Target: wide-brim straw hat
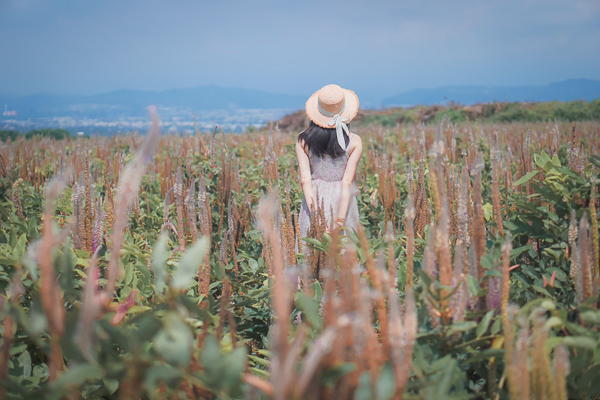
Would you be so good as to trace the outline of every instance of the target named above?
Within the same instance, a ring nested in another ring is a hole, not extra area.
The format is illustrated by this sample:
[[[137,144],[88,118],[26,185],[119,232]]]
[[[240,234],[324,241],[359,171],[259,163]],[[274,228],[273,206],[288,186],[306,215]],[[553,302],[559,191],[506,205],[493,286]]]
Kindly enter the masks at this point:
[[[353,91],[346,89],[334,84],[330,84],[325,86],[313,94],[306,102],[305,107],[307,116],[317,125],[326,128],[335,128],[335,125],[331,126],[332,116],[339,113],[342,120],[347,123],[351,121],[357,114],[359,107],[359,100],[357,96]]]

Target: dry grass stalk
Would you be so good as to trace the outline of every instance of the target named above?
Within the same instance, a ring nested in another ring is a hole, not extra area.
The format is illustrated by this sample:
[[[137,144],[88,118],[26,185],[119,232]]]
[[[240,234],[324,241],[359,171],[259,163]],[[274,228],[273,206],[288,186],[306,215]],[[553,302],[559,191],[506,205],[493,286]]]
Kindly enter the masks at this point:
[[[435,231],[435,245],[439,274],[439,280],[442,286],[450,287],[452,278],[452,261],[449,236],[449,223],[448,206],[444,182],[440,179],[437,180],[440,205],[440,212],[438,218],[438,224]],[[449,299],[445,299],[440,305],[440,309],[447,323],[449,317],[448,312]],[[440,158],[437,156],[436,166],[438,179],[443,177]],[[448,291],[445,289],[440,292],[443,298],[449,295]]]
[[[381,170],[378,181],[379,183],[379,191],[378,191],[381,202],[384,208],[384,225],[390,220],[395,225],[395,219],[394,206],[397,195],[397,187],[395,179],[396,173],[394,165],[390,163],[387,159],[384,159],[382,163]]]
[[[490,150],[491,169],[492,177],[492,198],[495,220],[497,232],[500,237],[504,236],[504,232],[501,214],[500,195],[499,185],[500,175],[499,171],[500,151],[498,145],[498,134],[494,130],[493,137],[492,146]]]
[[[455,249],[453,274],[452,283],[452,287],[454,288],[458,285],[460,286],[450,300],[450,312],[452,317],[452,321],[457,322],[463,321],[465,316],[468,294],[465,275],[463,271],[465,263],[463,250],[464,244],[459,240],[456,245]]]
[[[517,371],[513,367],[514,363],[515,345],[515,337],[514,320],[519,310],[517,306],[513,305],[509,305],[502,315],[504,335],[505,363],[505,373],[508,380],[508,389],[511,400],[519,400],[518,389],[518,380]]]
[[[49,381],[55,380],[58,374],[64,367],[61,348],[59,344],[60,339],[64,333],[65,325],[65,310],[60,288],[55,279],[52,257],[52,252],[54,247],[62,243],[67,236],[70,230],[70,225],[57,235],[53,234],[52,229],[52,218],[54,202],[65,186],[68,179],[63,175],[60,175],[55,178],[47,185],[46,194],[46,203],[44,211],[44,218],[42,230],[42,237],[38,252],[39,267],[41,272],[41,286],[40,293],[50,332],[51,349],[51,353],[49,361]]]
[[[360,245],[366,256],[366,265],[374,290],[379,294],[376,299],[377,311],[377,315],[380,327],[380,336],[384,354],[389,354],[389,347],[388,324],[387,309],[385,305],[385,300],[381,294],[387,292],[383,290],[382,275],[383,270],[376,267],[375,262],[369,252],[368,242],[363,228],[359,225],[358,234]]]
[[[414,205],[415,205],[415,235],[423,238],[424,236],[425,226],[430,223],[430,211],[428,207],[424,176],[425,174],[425,164],[424,159],[421,159],[419,166],[419,175],[415,192],[416,194]]]
[[[289,321],[291,312],[288,283],[284,273],[283,252],[280,239],[273,226],[274,214],[273,210],[277,209],[277,203],[278,193],[274,192],[262,200],[259,209],[260,228],[264,231],[272,252],[273,273],[274,277],[272,295],[272,303],[275,316],[275,322],[273,338],[273,353],[271,367],[270,381],[274,387],[274,399],[286,399],[290,392],[291,375],[282,374],[281,368],[288,362],[289,352],[288,340],[289,330]]]
[[[115,288],[118,271],[120,250],[124,232],[128,222],[128,210],[138,193],[141,180],[146,170],[146,165],[151,159],[154,152],[154,148],[159,136],[159,121],[154,107],[149,108],[152,119],[152,124],[144,142],[135,157],[128,165],[124,172],[120,175],[116,205],[116,216],[115,223],[111,240],[111,254],[107,274],[107,282],[103,294],[107,305],[111,300]]]
[[[549,390],[555,390],[557,400],[568,400],[568,394],[567,390],[566,379],[570,371],[570,367],[569,352],[565,345],[561,343],[554,349],[554,372],[555,376],[554,378],[555,388]]]
[[[177,215],[177,222],[178,238],[179,248],[182,252],[185,248],[184,222],[183,201],[183,185],[182,170],[180,166],[177,169],[176,181],[173,188],[173,192],[175,196]]]
[[[474,225],[473,234],[478,275],[478,279],[482,279],[485,273],[480,261],[486,250],[486,236],[483,209],[481,178],[481,172],[484,168],[484,164],[480,153],[478,154],[471,170],[471,174],[474,178],[473,183],[473,199]]]
[[[101,313],[102,307],[102,303],[99,286],[99,271],[97,265],[98,258],[97,256],[98,252],[94,251],[90,263],[86,271],[87,279],[83,293],[82,302],[78,324],[76,338],[84,354],[88,359],[92,359],[93,355],[93,324]]]
[[[12,185],[11,202],[15,205],[17,212],[18,216],[23,219],[24,217],[22,205],[21,200],[21,193],[24,182],[22,178],[18,178]]]
[[[530,385],[529,358],[529,344],[528,346],[529,337],[527,320],[522,316],[519,321],[520,331],[515,347],[512,369],[514,370],[515,384],[518,395],[517,399],[530,399],[531,390]]]
[[[436,266],[435,243],[436,229],[434,225],[432,225],[429,231],[429,237],[424,252],[422,264],[423,271],[431,278],[432,284],[437,278],[438,272]],[[440,325],[441,314],[429,295],[425,291],[424,300],[425,304],[430,316],[431,322],[433,327],[436,328]]]
[[[534,311],[532,336],[531,340],[532,344],[532,385],[534,394],[536,399],[546,399],[555,400],[557,392],[548,390],[551,389],[553,378],[551,371],[550,359],[546,347],[546,341],[547,335],[544,323],[546,319],[544,315],[544,310],[539,309]]]
[[[579,222],[578,239],[578,243],[577,247],[579,252],[578,259],[582,277],[583,277],[583,299],[588,299],[592,294],[592,273],[590,261],[591,250],[589,240],[589,227],[585,213]]]
[[[108,170],[104,175],[104,182],[106,199],[105,204],[106,211],[108,224],[110,229],[112,229],[114,224],[115,217],[114,213],[114,209],[113,190],[108,178]]]
[[[449,230],[449,234],[452,238],[452,242],[456,243],[458,236],[458,222],[456,210],[457,206],[457,198],[455,188],[455,182],[454,165],[448,168],[446,162],[444,165],[444,173],[446,181],[446,189],[450,228]],[[448,173],[448,169],[450,170]]]
[[[394,369],[396,388],[396,399],[402,399],[402,394],[408,382],[412,357],[412,349],[416,335],[417,329],[416,309],[413,295],[412,288],[408,288],[406,294],[406,303],[403,315],[400,311],[400,305],[397,298],[398,294],[395,289],[390,288],[388,294],[390,309],[390,338],[391,352],[389,356],[392,362]]]
[[[94,224],[93,226],[92,246],[91,248],[93,254],[96,250],[102,246],[102,242],[104,230],[104,224],[105,216],[102,207],[102,197],[98,194],[98,199],[95,216]]]
[[[413,204],[412,197],[409,195],[407,202],[407,206],[405,210],[405,232],[407,237],[406,254],[406,261],[407,265],[406,270],[405,287],[405,291],[410,287],[412,287],[414,263],[413,261],[414,257],[414,245],[415,233],[414,229],[415,213],[415,209]]]
[[[5,315],[3,323],[3,342],[0,351],[0,382],[7,382],[8,378],[8,371],[11,353],[11,347],[14,337],[14,319],[9,315]],[[17,266],[12,278],[11,283],[8,289],[8,300],[11,302],[17,303],[24,292],[22,281],[23,274],[19,266]],[[0,398],[4,398],[4,385],[0,385]],[[0,303],[0,309],[3,309],[5,298],[4,295]]]
[[[284,218],[282,222],[284,227],[285,227],[284,232],[286,241],[286,245],[287,265],[296,265],[297,262],[296,257],[296,243],[294,221],[294,217],[292,213],[291,205],[290,192],[291,190],[289,180],[288,180],[284,191],[285,195],[285,211],[283,214]]]
[[[585,294],[584,274],[581,266],[580,257],[580,250],[578,246],[577,239],[579,235],[578,226],[576,219],[575,210],[571,210],[571,218],[568,235],[571,261],[570,266],[570,272],[569,274],[574,283],[578,301],[579,304],[583,303],[586,299]]]
[[[87,249],[87,244],[85,224],[85,206],[86,198],[83,171],[80,175],[79,183],[77,187],[78,193],[78,201],[79,201],[77,210],[78,210],[77,224],[78,237],[80,241],[80,249]]]
[[[92,251],[92,244],[94,215],[92,207],[91,190],[90,179],[90,175],[89,166],[90,168],[89,152],[86,151],[84,160],[84,171],[83,171],[85,183],[85,231],[86,245],[85,249],[88,251]]]
[[[198,241],[199,237],[197,223],[198,214],[197,216],[195,197],[196,191],[196,180],[193,180],[187,192],[184,203],[187,212],[189,229],[191,233],[192,237],[192,242],[195,243]]]
[[[386,230],[385,240],[388,246],[388,265],[389,283],[391,288],[397,288],[398,284],[398,271],[397,264],[395,258],[395,254],[393,240],[394,239],[393,226],[390,220],[387,225]]]
[[[202,236],[212,237],[210,200],[206,188],[204,176],[201,175],[198,192],[198,213],[200,224],[200,232]],[[210,274],[211,270],[210,265],[210,252],[208,251],[205,256],[205,259],[199,268],[198,278],[199,286],[199,295],[204,295],[205,298],[209,295],[210,279]]]
[[[220,299],[220,303],[219,320],[216,331],[216,336],[219,341],[222,339],[223,329],[227,316],[230,311],[229,309],[230,305],[231,297],[231,283],[229,277],[224,278],[222,295]],[[234,339],[232,335],[232,340]]]
[[[590,204],[589,202],[590,211],[592,244],[594,257],[593,258],[592,274],[592,278],[595,279],[599,276],[600,272],[600,243],[598,227],[598,220],[596,206],[596,188],[597,178],[593,177],[591,180]]]

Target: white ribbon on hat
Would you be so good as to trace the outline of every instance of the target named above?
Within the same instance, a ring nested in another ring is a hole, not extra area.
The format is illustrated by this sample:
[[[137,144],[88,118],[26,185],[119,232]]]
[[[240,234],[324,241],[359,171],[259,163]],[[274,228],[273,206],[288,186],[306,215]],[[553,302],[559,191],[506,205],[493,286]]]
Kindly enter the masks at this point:
[[[346,150],[346,146],[343,134],[344,131],[348,136],[350,135],[348,127],[346,122],[350,122],[348,118],[343,118],[341,115],[345,108],[345,103],[339,112],[335,114],[322,108],[318,102],[317,103],[319,112],[323,115],[332,117],[328,124],[330,126],[335,126],[337,139],[339,146],[344,150]]]

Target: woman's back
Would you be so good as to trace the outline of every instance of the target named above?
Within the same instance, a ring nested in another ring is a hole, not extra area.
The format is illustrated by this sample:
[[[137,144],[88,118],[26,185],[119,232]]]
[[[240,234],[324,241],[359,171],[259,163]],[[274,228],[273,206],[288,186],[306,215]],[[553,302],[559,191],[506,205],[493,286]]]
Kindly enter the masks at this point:
[[[348,155],[347,153],[342,156],[335,158],[333,158],[327,155],[320,157],[311,155],[309,156],[311,171],[311,176],[313,180],[320,180],[330,182],[341,181],[344,175],[344,174],[348,160]]]
[[[347,164],[348,163],[350,146],[354,133],[350,133],[348,143],[343,154],[337,157],[333,157],[329,155],[316,156],[311,152],[309,152],[309,158],[311,170],[311,178],[329,182],[341,181],[344,175]]]
[[[301,237],[306,237],[311,225],[311,212],[319,210],[326,217],[328,229],[344,226],[350,229],[357,229],[359,222],[357,201],[353,182],[360,157],[362,153],[362,142],[359,137],[350,133],[348,124],[358,113],[358,98],[355,93],[335,85],[327,85],[310,97],[306,104],[306,111],[311,123],[299,136],[296,145],[296,151],[304,196],[300,212],[299,221]]]

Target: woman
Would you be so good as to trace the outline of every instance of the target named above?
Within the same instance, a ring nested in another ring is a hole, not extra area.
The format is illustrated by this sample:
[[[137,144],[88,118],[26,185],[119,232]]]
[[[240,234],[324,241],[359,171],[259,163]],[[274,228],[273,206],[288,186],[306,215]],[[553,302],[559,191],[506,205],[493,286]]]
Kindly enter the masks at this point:
[[[302,237],[306,237],[310,227],[310,212],[315,211],[322,206],[330,229],[344,226],[350,229],[357,229],[359,221],[357,201],[354,192],[354,183],[356,171],[362,152],[362,142],[360,137],[350,132],[347,124],[357,115],[359,104],[358,98],[354,92],[335,85],[327,85],[312,95],[306,103],[306,112],[311,125],[299,135],[296,149],[304,197],[301,208],[299,222]]]

